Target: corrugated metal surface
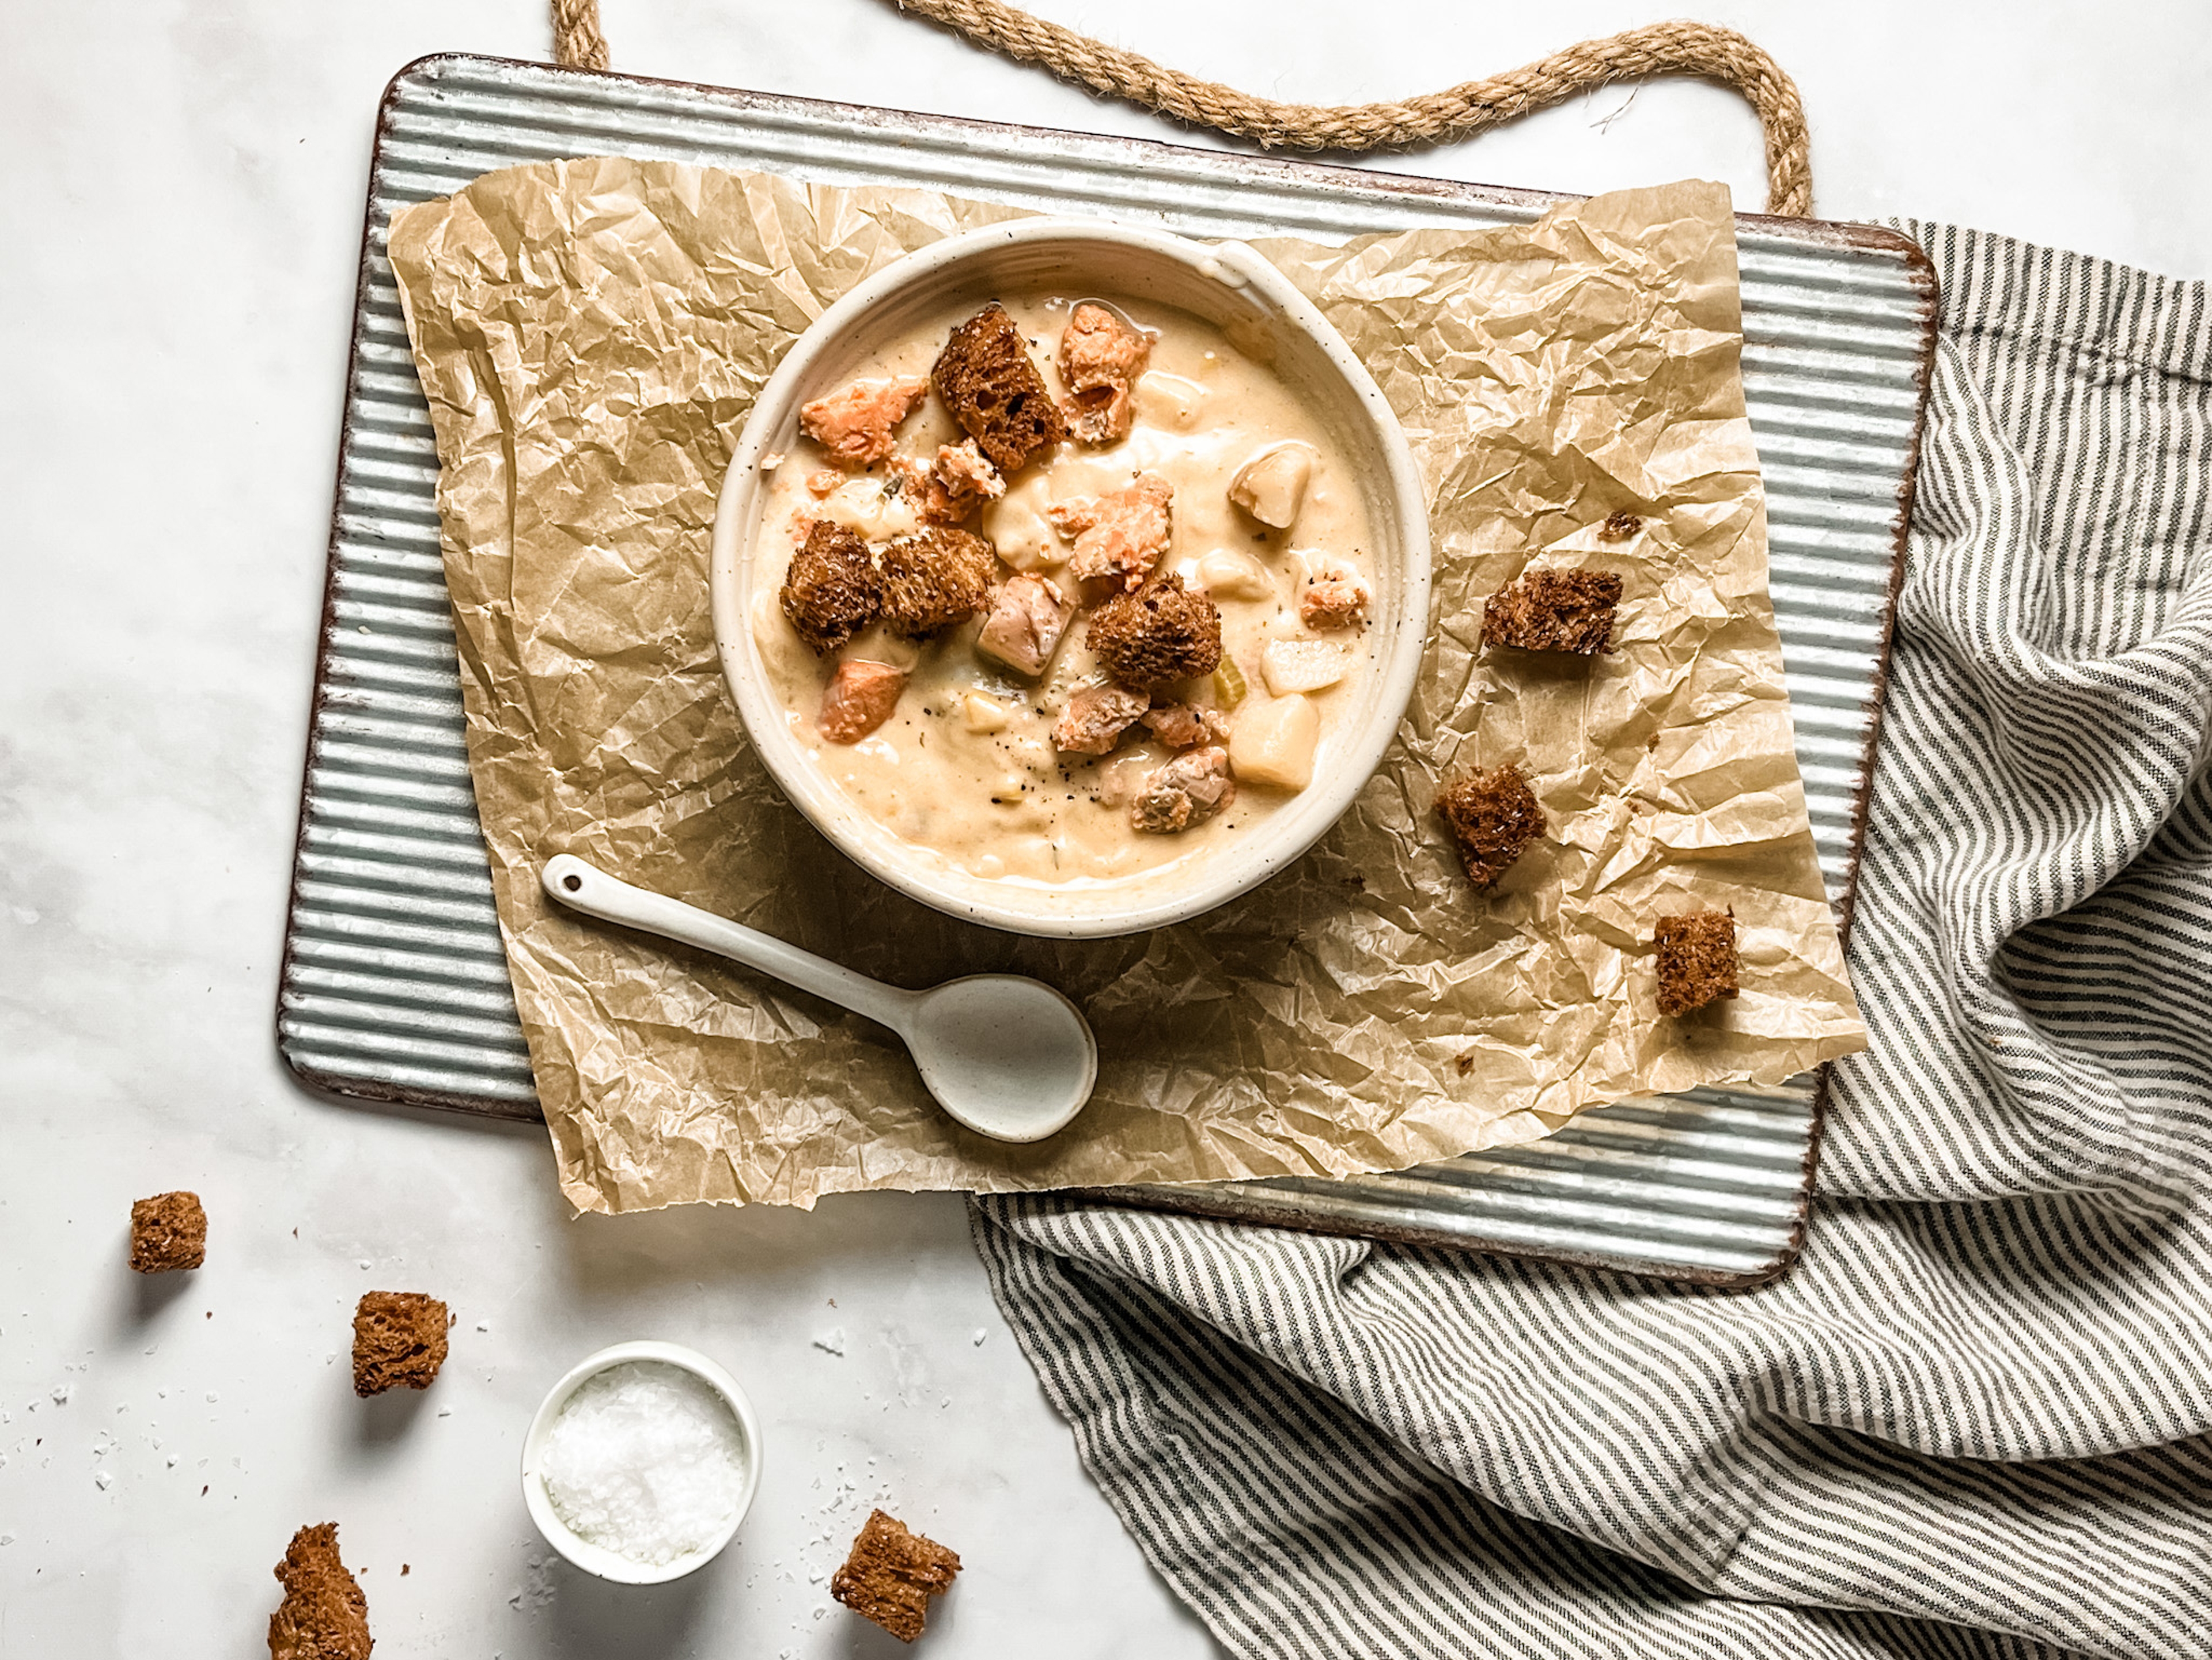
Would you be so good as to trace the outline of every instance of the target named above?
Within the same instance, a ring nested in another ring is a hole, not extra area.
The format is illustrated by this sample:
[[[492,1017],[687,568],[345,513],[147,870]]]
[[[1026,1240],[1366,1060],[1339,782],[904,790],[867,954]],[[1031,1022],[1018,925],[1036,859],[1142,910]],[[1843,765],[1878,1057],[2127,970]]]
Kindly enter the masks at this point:
[[[1325,238],[1424,223],[1490,227],[1532,219],[1549,198],[1426,180],[804,102],[462,56],[411,64],[387,93],[374,162],[290,929],[278,1017],[280,1050],[303,1079],[339,1093],[536,1116],[527,1055],[514,1009],[467,769],[457,668],[437,537],[434,448],[381,243],[392,212],[514,162],[601,152],[775,169],[833,182],[906,182],[1035,206],[1146,221],[1200,237],[1291,232]],[[1917,253],[1886,233],[1747,218],[1741,226],[1747,392],[1769,487],[1773,581],[1813,824],[1832,897],[1848,897],[1877,712],[1891,598],[1932,330],[1933,278]],[[1819,1117],[1809,1079],[1771,1094],[1708,1091],[1606,1110],[1540,1146],[1346,1183],[1294,1181],[1127,1194],[1130,1201],[1436,1243],[1521,1251],[1710,1281],[1739,1281],[1778,1269],[1801,1232]]]

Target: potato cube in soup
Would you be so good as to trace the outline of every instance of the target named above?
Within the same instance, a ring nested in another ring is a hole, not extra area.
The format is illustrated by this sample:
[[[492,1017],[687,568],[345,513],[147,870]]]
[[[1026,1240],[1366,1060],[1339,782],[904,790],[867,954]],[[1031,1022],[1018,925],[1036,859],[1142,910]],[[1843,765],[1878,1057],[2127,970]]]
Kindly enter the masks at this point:
[[[1322,642],[1304,640],[1279,640],[1268,642],[1262,650],[1262,676],[1271,694],[1278,697],[1315,691],[1336,684],[1344,678],[1347,670],[1347,656],[1340,648]]]
[[[1041,475],[1010,489],[1004,496],[983,508],[981,526],[983,534],[994,545],[1000,558],[1018,571],[1026,572],[1059,564],[1066,559],[1068,550],[1042,514],[1045,497],[1042,488],[1048,481]]]
[[[1155,426],[1175,430],[1188,430],[1195,426],[1206,402],[1207,390],[1202,383],[1181,376],[1157,370],[1147,373],[1135,383],[1134,395],[1138,416]]]
[[[1312,471],[1314,453],[1305,444],[1288,441],[1268,447],[1252,458],[1236,474],[1227,492],[1231,501],[1259,523],[1277,529],[1287,529],[1297,520]]]
[[[1320,729],[1320,714],[1311,701],[1302,695],[1247,700],[1239,710],[1231,730],[1230,757],[1232,774],[1241,781],[1296,791],[1304,788],[1311,780]]]
[[[995,699],[982,692],[971,692],[963,699],[962,710],[963,722],[968,731],[979,734],[991,734],[1005,730],[1010,721],[1007,708]]]
[[[1272,597],[1277,593],[1275,581],[1265,567],[1249,554],[1232,549],[1217,549],[1204,554],[1197,563],[1198,583],[1217,599],[1260,600]]]

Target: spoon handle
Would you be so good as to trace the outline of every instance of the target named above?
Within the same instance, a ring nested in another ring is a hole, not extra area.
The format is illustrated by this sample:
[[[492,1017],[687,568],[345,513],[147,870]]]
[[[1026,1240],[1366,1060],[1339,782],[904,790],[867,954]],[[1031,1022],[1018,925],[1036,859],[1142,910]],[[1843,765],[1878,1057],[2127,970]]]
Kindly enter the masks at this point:
[[[589,915],[682,942],[733,960],[855,1012],[903,1034],[909,1011],[918,994],[881,983],[802,950],[785,941],[663,895],[650,892],[616,879],[574,854],[562,854],[545,862],[540,875],[545,891],[561,904]]]

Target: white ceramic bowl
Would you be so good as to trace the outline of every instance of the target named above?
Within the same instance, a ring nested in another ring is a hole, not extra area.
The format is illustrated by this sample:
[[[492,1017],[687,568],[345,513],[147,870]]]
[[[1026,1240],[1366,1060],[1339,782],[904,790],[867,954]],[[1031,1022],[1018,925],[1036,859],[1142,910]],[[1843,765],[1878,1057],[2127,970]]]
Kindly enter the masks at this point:
[[[544,1539],[570,1563],[602,1578],[619,1583],[643,1584],[665,1583],[686,1576],[718,1555],[738,1529],[757,1490],[761,1468],[761,1437],[757,1416],[744,1392],[727,1371],[702,1353],[683,1346],[657,1341],[635,1341],[615,1345],[591,1355],[567,1372],[545,1396],[527,1432],[523,1450],[521,1479],[526,1508]],[[587,1380],[617,1365],[640,1361],[659,1362],[684,1371],[706,1382],[726,1405],[738,1424],[745,1449],[744,1469],[735,1512],[725,1532],[708,1547],[659,1565],[630,1559],[575,1534],[555,1511],[539,1470],[541,1449],[552,1424],[575,1390]]]
[[[1426,636],[1431,550],[1425,498],[1412,455],[1393,412],[1370,375],[1323,314],[1256,252],[1237,242],[1205,245],[1163,233],[1077,219],[1028,219],[951,236],[884,267],[828,309],[795,343],[763,390],[740,436],[720,496],[711,552],[711,604],[722,667],[752,743],[786,795],[844,853],[891,886],[947,913],[1019,933],[1063,938],[1101,937],[1148,930],[1194,916],[1243,893],[1298,857],[1335,822],[1372,775],[1412,696]],[[764,501],[763,456],[796,447],[799,404],[846,383],[872,353],[905,339],[950,307],[1042,288],[1131,296],[1176,307],[1216,325],[1307,399],[1328,446],[1347,463],[1365,497],[1376,595],[1369,636],[1374,653],[1353,706],[1324,743],[1310,786],[1251,830],[1197,858],[1127,878],[1048,888],[973,876],[905,842],[848,800],[792,735],[752,633],[757,568],[751,555]]]

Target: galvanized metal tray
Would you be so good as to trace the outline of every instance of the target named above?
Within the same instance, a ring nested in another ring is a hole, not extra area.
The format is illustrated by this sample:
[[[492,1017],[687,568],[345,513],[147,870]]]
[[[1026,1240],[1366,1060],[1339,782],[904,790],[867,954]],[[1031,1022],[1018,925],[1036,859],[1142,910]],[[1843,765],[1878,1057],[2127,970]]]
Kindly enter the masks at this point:
[[[458,55],[422,58],[398,74],[383,100],[372,166],[277,1029],[280,1054],[302,1083],[335,1095],[522,1118],[539,1116],[511,989],[466,761],[462,703],[434,504],[437,459],[383,245],[392,212],[515,162],[605,152],[779,171],[827,182],[912,184],[1026,205],[1151,222],[1200,237],[1290,233],[1324,239],[1418,225],[1497,226],[1530,221],[1559,198],[1396,175],[835,105]],[[1847,924],[1934,327],[1935,276],[1917,247],[1885,230],[1746,216],[1740,219],[1747,392],[1768,489],[1773,589],[1811,817],[1830,897]],[[1532,1255],[1718,1285],[1746,1285],[1781,1271],[1802,1237],[1819,1134],[1822,1085],[1811,1076],[1773,1092],[1705,1090],[1589,1112],[1547,1142],[1379,1177],[1114,1190],[1118,1201],[1440,1246]]]

